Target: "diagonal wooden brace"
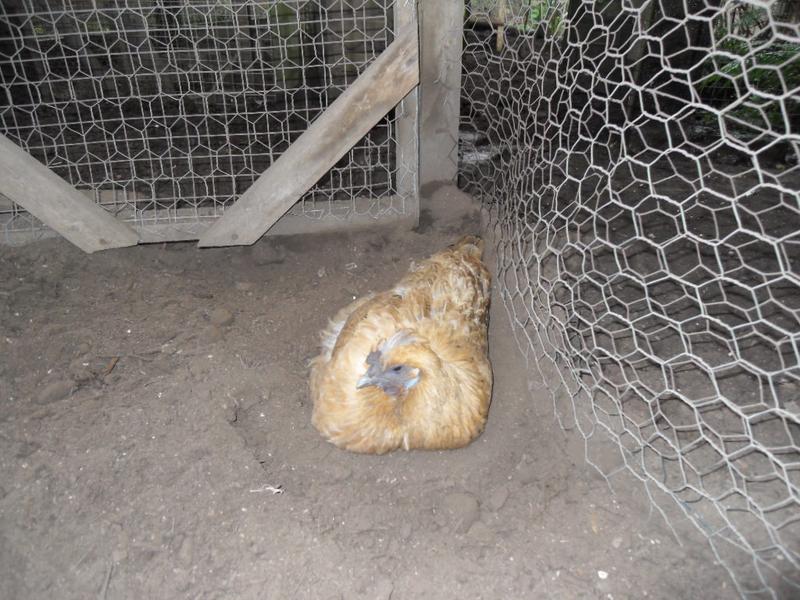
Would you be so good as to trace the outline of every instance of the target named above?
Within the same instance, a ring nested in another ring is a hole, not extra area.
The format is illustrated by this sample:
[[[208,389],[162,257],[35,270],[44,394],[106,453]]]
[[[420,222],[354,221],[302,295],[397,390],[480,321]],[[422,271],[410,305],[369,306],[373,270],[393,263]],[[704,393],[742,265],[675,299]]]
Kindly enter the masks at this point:
[[[99,250],[137,245],[139,238],[135,231],[86,197],[68,183],[0,133],[0,192],[87,253],[92,253]]]
[[[419,83],[418,38],[416,27],[409,27],[395,39],[373,63],[307,129],[200,238],[198,246],[205,247],[253,244],[284,214],[340,159]]]

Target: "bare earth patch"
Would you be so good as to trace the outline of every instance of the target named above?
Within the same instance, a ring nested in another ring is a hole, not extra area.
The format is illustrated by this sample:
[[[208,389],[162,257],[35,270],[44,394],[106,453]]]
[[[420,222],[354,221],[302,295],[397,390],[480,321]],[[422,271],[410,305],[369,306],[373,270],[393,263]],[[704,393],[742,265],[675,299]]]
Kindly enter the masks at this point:
[[[473,445],[454,452],[400,452],[380,457],[352,455],[328,445],[311,426],[306,364],[316,352],[317,334],[337,309],[364,293],[389,286],[403,274],[411,260],[424,257],[478,227],[478,218],[452,190],[438,190],[418,232],[386,231],[262,240],[255,247],[199,251],[193,244],[144,246],[87,256],[58,239],[0,251],[0,595],[5,598],[515,598],[722,598],[734,596],[732,586],[695,535],[679,546],[635,483],[618,483],[612,496],[604,479],[584,463],[582,441],[556,424],[551,398],[520,357],[496,288],[490,333],[496,385],[487,430]]]

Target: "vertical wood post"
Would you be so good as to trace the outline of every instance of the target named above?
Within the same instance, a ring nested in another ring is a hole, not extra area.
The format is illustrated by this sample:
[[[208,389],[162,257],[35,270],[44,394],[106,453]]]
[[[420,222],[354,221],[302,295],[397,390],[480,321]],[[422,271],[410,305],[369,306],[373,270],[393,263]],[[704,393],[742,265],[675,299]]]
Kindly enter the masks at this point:
[[[396,177],[396,193],[403,201],[405,214],[412,218],[415,225],[419,223],[419,171],[420,167],[418,113],[419,101],[419,87],[410,92],[395,109]],[[409,27],[418,28],[417,7],[417,0],[396,0],[394,7],[394,32],[400,32]]]
[[[460,112],[461,77],[461,58],[463,46],[463,23],[465,11],[465,0],[419,0],[420,38],[421,51],[420,66],[420,187],[432,183],[455,182],[458,168],[458,136]]]

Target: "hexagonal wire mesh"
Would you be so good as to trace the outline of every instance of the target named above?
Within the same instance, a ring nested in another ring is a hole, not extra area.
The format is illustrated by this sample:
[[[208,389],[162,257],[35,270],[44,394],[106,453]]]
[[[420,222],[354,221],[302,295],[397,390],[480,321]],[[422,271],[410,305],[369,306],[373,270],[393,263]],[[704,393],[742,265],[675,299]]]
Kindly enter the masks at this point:
[[[800,166],[800,3],[790,0],[468,0],[464,41],[460,181],[490,208],[499,237],[498,277],[522,350],[549,375],[556,412],[563,426],[576,428],[586,441],[586,458],[608,477],[633,472],[665,516],[679,509],[707,538],[745,597],[800,595]]]
[[[141,228],[180,222],[186,228],[218,217],[308,126],[393,40],[395,7],[411,0],[192,0],[8,0],[0,4],[0,78],[5,94],[0,103],[0,131],[43,163],[123,219]],[[346,220],[356,213],[379,217],[407,214],[410,178],[416,178],[416,163],[398,159],[396,143],[399,118],[417,118],[397,110],[382,120],[294,207],[292,213],[312,218],[335,216]],[[0,240],[13,241],[15,233],[44,231],[41,224],[18,206],[0,196]]]

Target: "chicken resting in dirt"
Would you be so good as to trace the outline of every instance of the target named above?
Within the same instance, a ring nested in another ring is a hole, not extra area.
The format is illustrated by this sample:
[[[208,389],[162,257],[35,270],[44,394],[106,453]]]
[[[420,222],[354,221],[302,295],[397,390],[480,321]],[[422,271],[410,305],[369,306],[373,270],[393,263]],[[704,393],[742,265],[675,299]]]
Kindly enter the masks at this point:
[[[313,407],[312,423],[335,446],[357,452],[382,454],[396,449],[446,449],[463,447],[476,438],[484,428],[491,398],[492,372],[488,356],[487,331],[488,326],[490,275],[482,261],[483,240],[468,235],[450,247],[411,267],[407,275],[391,290],[367,295],[341,310],[322,334],[322,352],[312,361],[310,383]]]

